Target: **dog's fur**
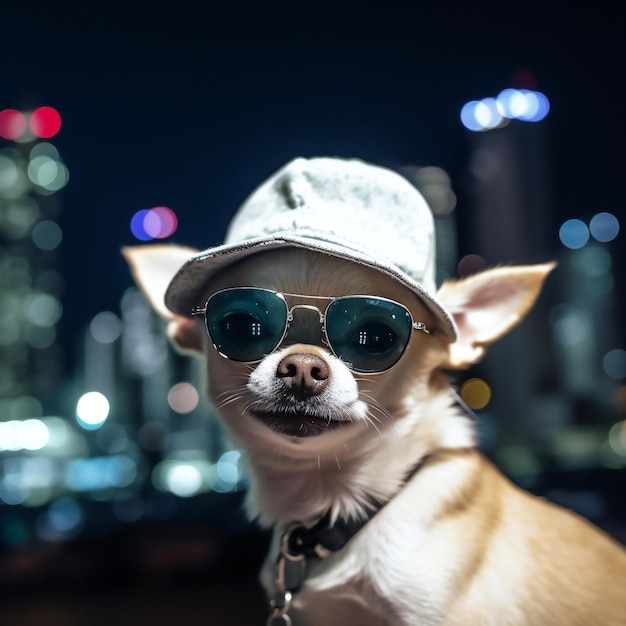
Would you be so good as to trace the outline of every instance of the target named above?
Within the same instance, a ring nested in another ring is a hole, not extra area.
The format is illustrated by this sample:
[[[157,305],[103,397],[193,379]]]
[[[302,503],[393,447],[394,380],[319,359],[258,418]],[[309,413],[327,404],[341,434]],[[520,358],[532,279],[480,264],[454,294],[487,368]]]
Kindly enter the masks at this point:
[[[626,552],[618,543],[576,515],[522,491],[510,483],[477,451],[474,424],[458,407],[444,370],[465,367],[480,359],[487,346],[518,323],[532,305],[552,265],[497,268],[460,281],[443,284],[437,296],[458,323],[459,339],[452,343],[437,327],[436,321],[412,292],[386,275],[351,262],[296,248],[259,253],[222,271],[206,287],[204,298],[220,288],[254,285],[291,293],[322,296],[365,294],[384,296],[407,305],[416,321],[426,322],[432,333],[414,332],[404,357],[387,372],[366,376],[354,374],[323,346],[318,315],[299,308],[283,346],[256,366],[223,359],[209,342],[202,321],[172,316],[162,305],[165,285],[193,251],[168,245],[125,249],[137,282],[158,311],[170,320],[169,334],[179,346],[202,353],[207,363],[209,396],[246,457],[250,480],[248,515],[275,529],[275,539],[261,578],[271,596],[273,592],[278,535],[294,521],[312,524],[330,509],[334,517],[359,517],[373,498],[390,502],[339,551],[312,562],[303,589],[296,594],[289,614],[295,625],[323,626],[426,625],[626,625]],[[328,365],[330,376],[324,391],[306,400],[294,399],[276,371],[285,355],[317,356]],[[253,413],[275,413],[275,421],[260,421]],[[403,478],[421,460],[423,464],[406,485]]]

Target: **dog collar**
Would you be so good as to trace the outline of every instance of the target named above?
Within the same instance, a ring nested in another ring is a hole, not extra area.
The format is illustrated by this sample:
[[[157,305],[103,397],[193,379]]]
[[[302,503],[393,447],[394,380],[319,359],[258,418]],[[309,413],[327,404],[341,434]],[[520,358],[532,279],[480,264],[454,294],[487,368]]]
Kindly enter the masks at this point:
[[[292,524],[282,535],[281,544],[276,566],[276,592],[271,604],[273,610],[267,622],[267,626],[290,626],[292,622],[288,615],[292,597],[301,587],[306,577],[308,560],[324,557],[343,548],[391,499],[384,501],[373,500],[369,503],[367,514],[364,518],[356,520],[339,518],[333,523],[330,510],[312,527],[307,527],[299,523]],[[424,464],[428,457],[425,457],[411,469],[404,479],[403,487]]]

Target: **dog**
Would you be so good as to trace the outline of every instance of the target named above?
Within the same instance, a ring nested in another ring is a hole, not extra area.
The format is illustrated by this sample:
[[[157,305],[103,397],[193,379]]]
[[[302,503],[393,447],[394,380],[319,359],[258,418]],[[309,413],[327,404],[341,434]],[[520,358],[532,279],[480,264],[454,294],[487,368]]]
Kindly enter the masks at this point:
[[[299,159],[287,165],[251,196],[234,219],[226,245],[203,252],[172,245],[137,246],[123,250],[137,283],[168,324],[168,334],[179,348],[199,354],[206,364],[208,396],[245,456],[249,478],[247,514],[273,530],[273,541],[260,577],[272,606],[267,624],[304,626],[467,625],[487,626],[626,625],[626,552],[620,544],[581,517],[513,486],[477,449],[476,428],[449,381],[448,371],[468,367],[481,359],[489,345],[520,322],[532,306],[554,264],[500,267],[457,281],[447,281],[436,292],[429,277],[434,255],[429,218],[416,191],[392,172],[357,161]],[[348,205],[353,220],[368,222],[382,208],[403,214],[394,226],[397,241],[380,242],[393,219],[383,212],[375,229],[371,224],[335,226],[321,238],[319,221],[337,215],[337,206]],[[402,241],[420,229],[419,268],[403,265]],[[278,226],[267,232],[276,213]]]

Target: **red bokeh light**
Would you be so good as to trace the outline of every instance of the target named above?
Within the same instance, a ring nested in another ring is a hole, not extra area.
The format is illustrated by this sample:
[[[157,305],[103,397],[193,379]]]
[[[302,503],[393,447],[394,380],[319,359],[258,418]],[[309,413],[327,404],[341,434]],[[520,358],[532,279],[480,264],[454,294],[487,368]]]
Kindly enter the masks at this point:
[[[159,206],[151,209],[148,214],[144,219],[143,226],[147,234],[154,238],[163,239],[172,235],[177,230],[178,222],[176,215],[170,208],[163,206]]]
[[[44,138],[50,138],[56,135],[59,131],[61,127],[61,117],[57,110],[52,107],[46,106],[38,108],[32,112],[30,119],[30,127],[32,131],[37,137]]]
[[[25,116],[21,112],[14,109],[6,109],[1,111],[0,112],[0,137],[9,140],[15,140],[21,137],[26,132],[27,124]]]

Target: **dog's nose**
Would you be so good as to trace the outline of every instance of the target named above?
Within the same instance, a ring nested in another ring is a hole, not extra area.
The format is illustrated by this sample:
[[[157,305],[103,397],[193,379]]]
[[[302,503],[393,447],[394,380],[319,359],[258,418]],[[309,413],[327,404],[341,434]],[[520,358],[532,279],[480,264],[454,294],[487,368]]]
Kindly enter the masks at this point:
[[[328,385],[330,377],[330,370],[326,361],[318,355],[307,353],[293,353],[285,356],[277,366],[277,376],[290,393],[298,398],[304,398],[320,394]]]

